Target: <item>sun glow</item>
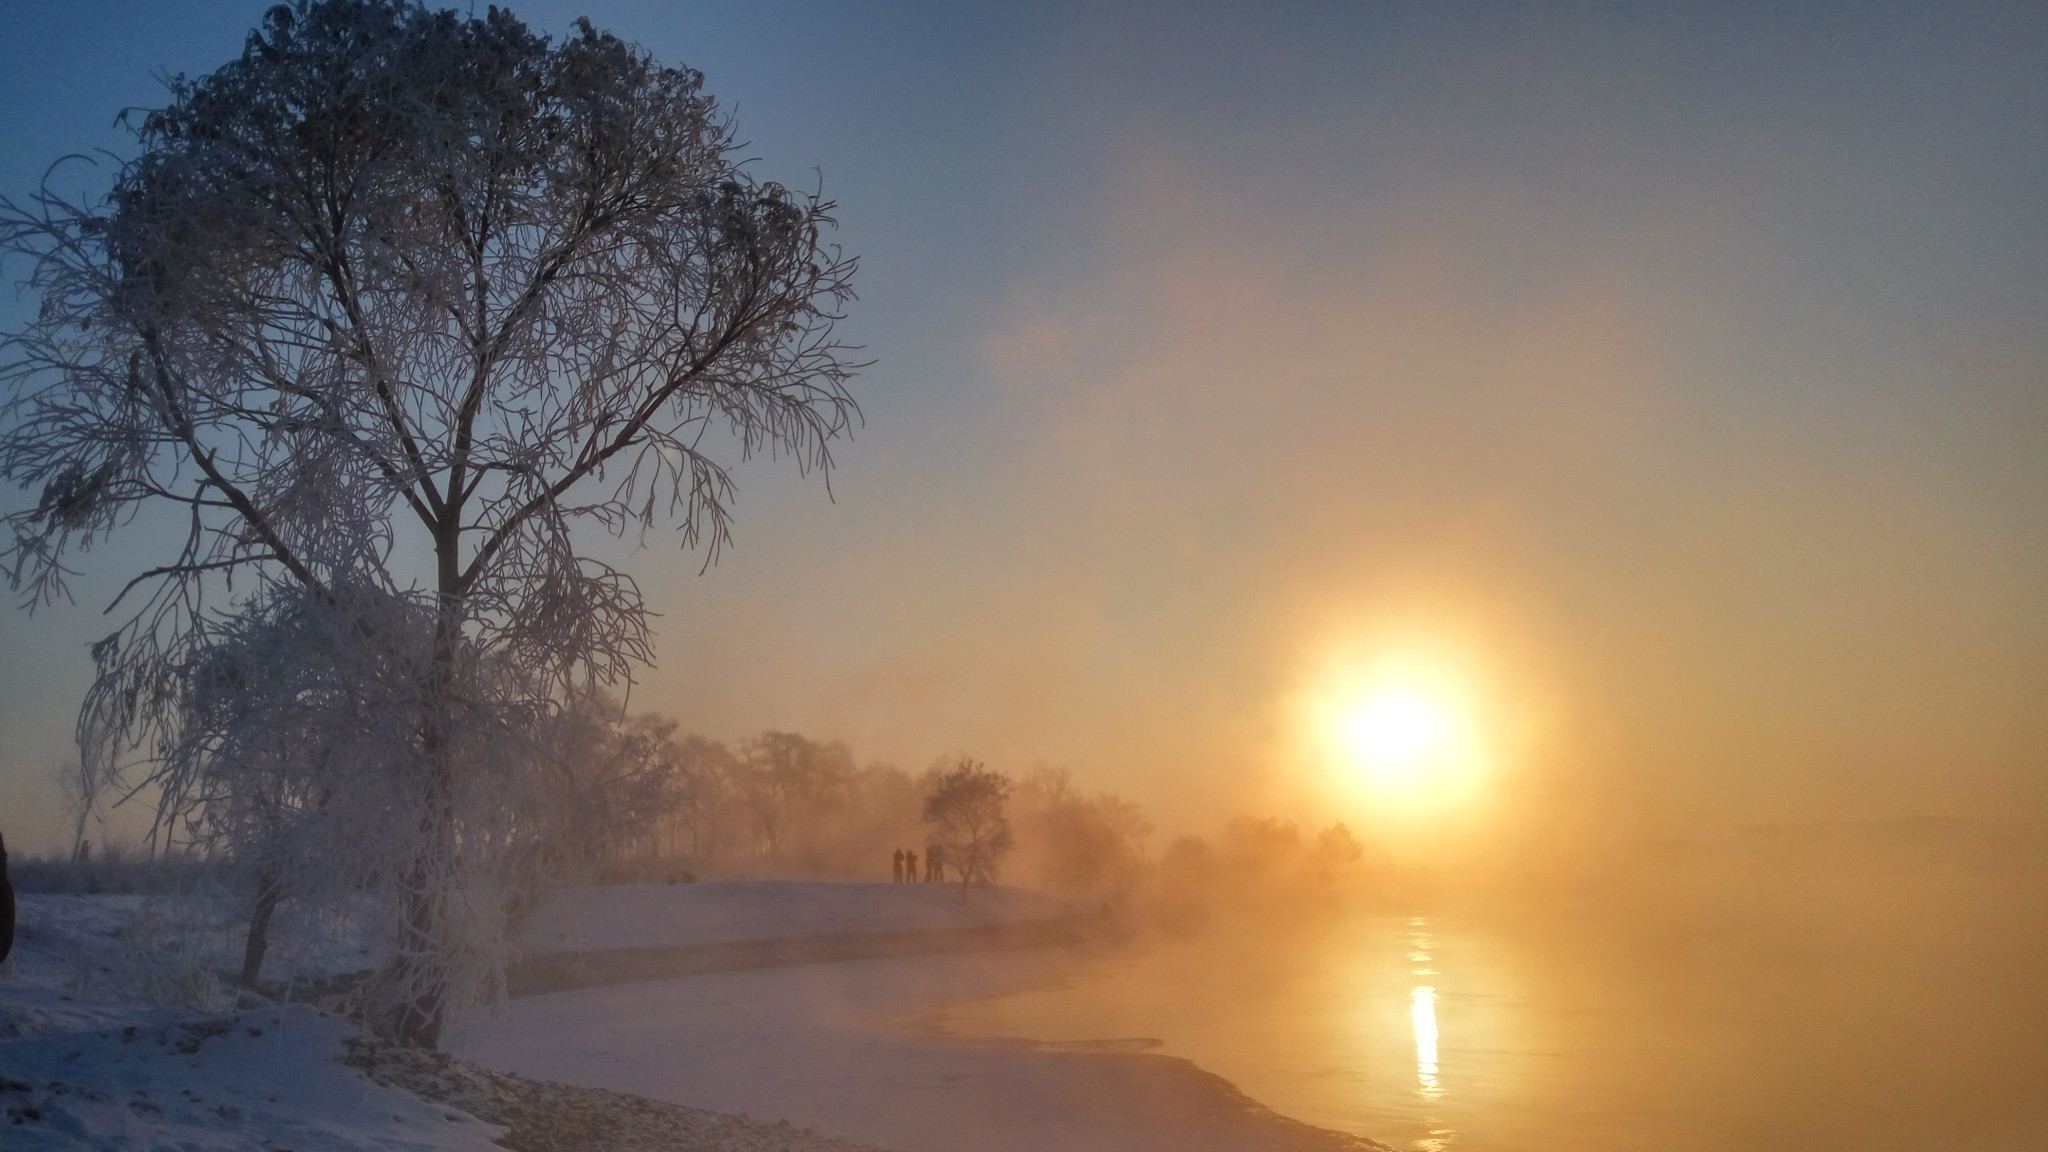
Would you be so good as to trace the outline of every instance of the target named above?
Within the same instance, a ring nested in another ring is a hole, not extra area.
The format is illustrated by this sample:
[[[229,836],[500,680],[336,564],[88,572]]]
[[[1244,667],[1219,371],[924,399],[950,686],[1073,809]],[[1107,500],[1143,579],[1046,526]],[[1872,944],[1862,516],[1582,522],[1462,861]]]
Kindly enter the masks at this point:
[[[1458,720],[1442,702],[1415,690],[1392,688],[1341,707],[1333,719],[1336,739],[1348,756],[1377,783],[1409,786],[1437,768],[1458,742]]]
[[[1457,808],[1474,798],[1488,761],[1472,680],[1452,662],[1411,653],[1332,659],[1304,697],[1304,730],[1335,791],[1384,811],[1391,809],[1413,812]]]

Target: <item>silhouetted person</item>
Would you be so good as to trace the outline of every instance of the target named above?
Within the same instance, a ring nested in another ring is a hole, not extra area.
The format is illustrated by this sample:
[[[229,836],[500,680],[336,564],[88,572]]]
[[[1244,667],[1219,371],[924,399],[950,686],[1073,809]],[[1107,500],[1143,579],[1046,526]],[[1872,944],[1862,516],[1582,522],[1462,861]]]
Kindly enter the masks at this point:
[[[892,868],[892,878],[895,883],[903,883],[904,875],[904,852],[899,849],[894,852]]]
[[[14,892],[7,874],[7,859],[4,843],[4,836],[0,836],[0,962],[4,962],[11,951],[15,931],[16,909]]]
[[[928,847],[927,858],[927,878],[929,882],[943,883],[945,876],[945,862],[941,847],[935,844]]]
[[[905,874],[908,879],[914,882],[918,875],[918,854],[914,851],[905,851]]]

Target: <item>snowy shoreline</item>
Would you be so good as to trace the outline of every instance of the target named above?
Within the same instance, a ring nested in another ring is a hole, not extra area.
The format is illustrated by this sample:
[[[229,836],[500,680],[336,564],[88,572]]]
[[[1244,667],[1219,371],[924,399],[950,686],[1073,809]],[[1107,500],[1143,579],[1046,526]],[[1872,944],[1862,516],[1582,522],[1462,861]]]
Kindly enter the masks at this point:
[[[915,937],[919,954],[811,955],[818,963],[751,967],[534,994],[464,1018],[450,1036],[451,1052],[484,1066],[542,1080],[603,1088],[725,1112],[781,1119],[900,1152],[1107,1152],[1111,1150],[1357,1152],[1384,1146],[1282,1117],[1191,1062],[1144,1051],[1151,1043],[1126,1037],[1063,1045],[941,1035],[922,1023],[938,1007],[1064,979],[1073,957],[1068,945],[1107,922],[1030,892],[976,892],[964,906],[955,890],[916,885],[767,883],[603,890],[541,922],[539,945],[580,956],[607,946],[712,949],[774,933],[775,946]],[[1021,948],[988,947],[1004,933]],[[1056,930],[1034,940],[1031,929]]]
[[[1282,1117],[1187,1060],[1147,1053],[1135,1039],[1064,1045],[939,1035],[917,1026],[917,1018],[937,1006],[1059,979],[1066,961],[1051,951],[938,955],[725,973],[531,996],[461,1022],[449,1041],[454,1054],[480,1065],[536,1079],[608,1089],[758,1118],[775,1118],[899,1152],[1223,1152],[1359,1152],[1380,1145]]]
[[[93,998],[114,987],[123,923],[134,921],[139,905],[123,898],[27,897],[25,947],[0,980],[0,1123],[9,1147],[60,1150],[169,1144],[199,1150],[413,1149],[462,1152],[498,1146],[529,1152],[755,1152],[1008,1152],[1013,1149],[1331,1152],[1384,1147],[1281,1117],[1190,1062],[1143,1052],[1141,1041],[1067,1045],[938,1036],[912,1022],[936,1007],[1061,977],[1066,949],[1101,920],[1040,895],[1003,890],[970,894],[936,886],[761,881],[582,890],[542,913],[527,938],[529,980],[552,971],[556,988],[466,1013],[450,1035],[451,1058],[388,1048],[300,1005],[222,1013]]]

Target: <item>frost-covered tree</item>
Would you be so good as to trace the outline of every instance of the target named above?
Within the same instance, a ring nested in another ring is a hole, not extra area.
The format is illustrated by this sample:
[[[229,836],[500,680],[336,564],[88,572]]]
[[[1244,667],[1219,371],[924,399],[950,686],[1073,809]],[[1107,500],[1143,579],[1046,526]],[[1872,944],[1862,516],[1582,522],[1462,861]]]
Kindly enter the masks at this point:
[[[741,745],[736,779],[741,797],[754,821],[758,855],[773,860],[782,853],[791,825],[841,799],[855,772],[851,751],[843,744],[817,742],[795,733],[770,730]]]
[[[418,846],[388,827],[392,800],[412,795],[414,729],[428,650],[419,638],[426,609],[400,598],[353,589],[330,600],[282,582],[219,618],[204,618],[172,640],[149,667],[130,670],[154,674],[150,681],[129,680],[148,720],[150,781],[156,785],[161,825],[175,843],[236,866],[250,894],[250,914],[240,978],[245,987],[257,985],[270,947],[273,918],[288,898],[302,908],[330,910],[354,893],[382,889],[411,866]],[[120,704],[102,683],[92,700],[116,713],[104,722],[121,732]]]
[[[1006,810],[1011,790],[1010,778],[964,756],[954,766],[937,777],[925,799],[922,815],[932,829],[932,843],[941,848],[946,866],[957,870],[964,901],[968,884],[993,884],[997,878],[1001,862],[1012,846],[1013,836]]]
[[[391,819],[417,796],[416,726],[432,633],[424,605],[359,589],[330,603],[291,583],[279,583],[180,638],[186,655],[161,669],[165,689],[179,692],[177,711],[153,720],[152,773],[163,818],[183,844],[231,865],[251,897],[241,983],[258,985],[278,913],[289,905],[305,928],[331,922],[361,927],[360,895],[402,887],[424,848],[415,823]],[[582,693],[555,701],[538,694],[520,667],[465,651],[457,663],[459,722],[450,725],[460,786],[450,799],[456,851],[434,860],[440,883],[464,895],[450,973],[464,995],[489,987],[502,975],[507,931],[550,885],[586,874],[620,845],[646,840],[672,799],[674,767],[639,725],[615,723],[616,704]],[[401,946],[410,930],[399,904],[377,926]],[[372,981],[374,994],[401,991]]]
[[[1075,786],[1067,769],[1040,767],[1026,773],[1016,789],[1012,805],[1019,834],[1019,870],[1030,880],[1054,890],[1071,893],[1122,892],[1137,882],[1145,865],[1144,845],[1153,828],[1138,805],[1109,793],[1085,795]]]
[[[655,843],[666,815],[681,803],[688,782],[670,722],[644,716],[618,720],[616,703],[600,697],[585,697],[549,717],[540,726],[539,770],[528,804],[532,834],[525,839],[539,855],[532,864],[540,877],[586,877],[607,862],[648,852]]]
[[[664,838],[660,846],[662,856],[686,858],[695,867],[714,866],[736,840],[732,827],[741,822],[736,813],[742,803],[737,782],[742,771],[740,759],[725,744],[696,734],[678,738],[673,746],[680,781],[672,796],[672,806],[663,821]],[[676,725],[666,722],[672,735]]]
[[[465,936],[462,857],[493,841],[463,823],[489,793],[471,788],[490,739],[464,726],[519,705],[545,711],[573,694],[619,680],[649,656],[648,619],[633,579],[578,548],[578,525],[624,534],[667,522],[711,556],[728,539],[732,462],[763,451],[821,470],[857,413],[845,386],[853,367],[834,331],[854,265],[826,240],[831,204],[755,178],[739,163],[733,131],[693,71],[669,68],[586,22],[557,44],[498,9],[470,17],[393,0],[303,0],[271,9],[238,58],[203,78],[172,80],[170,104],[139,119],[137,151],[100,202],[73,203],[48,187],[28,204],[0,204],[0,244],[26,262],[41,311],[0,353],[0,475],[41,495],[6,519],[5,569],[30,606],[63,596],[72,558],[151,507],[175,513],[188,528],[174,551],[134,577],[141,610],[93,650],[98,679],[80,719],[90,792],[153,782],[159,726],[180,707],[206,622],[253,588],[291,587],[334,611],[370,661],[413,670],[404,708],[378,716],[377,764],[352,757],[346,770],[390,775],[392,802],[375,834],[406,863],[386,880],[405,927],[391,970],[389,1032],[431,1047],[458,987]],[[260,774],[317,751],[281,747]]]

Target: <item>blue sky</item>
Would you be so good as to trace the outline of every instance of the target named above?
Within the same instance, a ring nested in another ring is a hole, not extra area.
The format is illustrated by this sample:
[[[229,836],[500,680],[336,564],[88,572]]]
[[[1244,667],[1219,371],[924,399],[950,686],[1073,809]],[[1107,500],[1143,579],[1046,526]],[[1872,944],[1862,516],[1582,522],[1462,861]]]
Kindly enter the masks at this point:
[[[1056,762],[1186,828],[1238,809],[1371,821],[1304,765],[1291,703],[1328,663],[1414,649],[1460,664],[1499,739],[1504,809],[1685,827],[1762,819],[2048,813],[2048,347],[2048,14],[2038,6],[1291,4],[701,4],[514,5],[536,27],[561,33],[577,13],[707,75],[768,177],[822,185],[841,205],[841,240],[864,260],[850,329],[878,361],[856,386],[868,418],[826,491],[767,463],[743,470],[738,547],[708,574],[659,539],[626,557],[662,612],[661,657],[633,698],[726,739],[771,726],[848,739],[862,755],[915,766],[953,749],[1011,768]],[[235,53],[260,4],[5,3],[0,15],[0,192],[20,198],[61,153],[125,147],[115,112],[160,99],[160,74],[206,71]],[[0,811],[23,844],[48,845],[59,801],[53,784],[107,595],[148,555],[146,528],[91,555],[78,606],[0,618]]]

